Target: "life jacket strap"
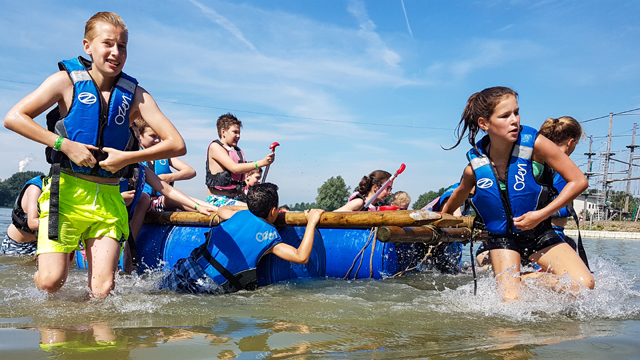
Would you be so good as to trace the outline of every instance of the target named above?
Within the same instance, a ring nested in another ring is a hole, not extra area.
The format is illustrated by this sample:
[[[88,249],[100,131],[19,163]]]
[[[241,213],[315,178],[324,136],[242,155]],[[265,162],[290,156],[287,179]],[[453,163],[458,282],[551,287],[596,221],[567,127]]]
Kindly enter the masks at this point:
[[[54,163],[51,167],[51,175],[50,194],[49,207],[48,238],[51,240],[58,240],[59,216],[59,198],[60,176],[60,163]]]
[[[575,211],[572,211],[572,216],[573,218],[576,223],[578,231],[578,239],[577,250],[580,257],[587,267],[590,271],[590,269],[585,249],[584,248],[580,232],[579,225],[579,219]]]
[[[226,278],[235,290],[249,289],[254,288],[257,283],[257,276],[256,271],[248,271],[235,275],[225,268],[211,255],[207,249],[207,244],[209,243],[212,231],[207,234],[207,242],[197,250],[197,257],[203,257],[222,275]]]

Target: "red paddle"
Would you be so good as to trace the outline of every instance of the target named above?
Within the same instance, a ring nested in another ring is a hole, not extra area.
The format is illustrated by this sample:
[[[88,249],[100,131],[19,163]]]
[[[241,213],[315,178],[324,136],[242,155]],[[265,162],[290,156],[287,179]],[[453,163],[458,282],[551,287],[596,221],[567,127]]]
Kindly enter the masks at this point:
[[[267,165],[261,182],[264,183],[266,182],[266,177],[267,177],[270,166],[270,165],[271,164]],[[269,147],[272,153],[275,153],[275,148],[281,145],[277,142],[273,142]]]
[[[389,178],[380,189],[376,192],[374,196],[365,203],[364,208],[368,208],[384,189],[400,174],[405,170],[406,166],[403,162],[400,167],[396,172],[396,173]]]

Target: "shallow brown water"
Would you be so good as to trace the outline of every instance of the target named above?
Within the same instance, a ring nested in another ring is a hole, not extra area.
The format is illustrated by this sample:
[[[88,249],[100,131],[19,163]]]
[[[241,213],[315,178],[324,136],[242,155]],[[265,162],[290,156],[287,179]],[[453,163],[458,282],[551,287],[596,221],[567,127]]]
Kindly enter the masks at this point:
[[[106,299],[86,301],[86,271],[73,270],[65,287],[55,296],[46,295],[36,290],[31,278],[35,270],[33,259],[0,257],[0,359],[232,359],[290,358],[295,359],[419,359],[423,358],[502,359],[554,358],[563,359],[636,359],[640,350],[640,309],[639,276],[640,241],[599,240],[585,239],[596,280],[596,289],[574,297],[549,292],[536,287],[524,292],[522,302],[506,304],[499,301],[490,273],[480,273],[478,296],[474,296],[471,276],[467,273],[455,276],[423,272],[397,279],[344,281],[335,279],[310,279],[281,283],[250,292],[218,296],[180,294],[155,290],[154,284],[162,275],[157,272],[118,278],[115,295]],[[0,229],[6,229],[9,211],[0,208]]]

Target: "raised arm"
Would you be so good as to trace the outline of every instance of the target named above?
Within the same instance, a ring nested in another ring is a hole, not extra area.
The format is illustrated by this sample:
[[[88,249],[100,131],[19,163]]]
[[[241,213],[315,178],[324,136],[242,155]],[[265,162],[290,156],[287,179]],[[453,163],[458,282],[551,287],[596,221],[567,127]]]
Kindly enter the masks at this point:
[[[445,204],[441,210],[442,214],[443,213],[453,214],[464,202],[468,198],[469,194],[472,190],[475,185],[475,175],[471,166],[469,164],[464,170],[462,179],[459,186],[455,189],[453,193],[449,199]]]
[[[157,160],[181,156],[186,154],[186,147],[183,138],[168,118],[161,112],[152,96],[142,87],[137,87],[134,97],[130,114],[130,122],[141,116],[147,123],[158,135],[163,141],[154,146],[137,151],[129,151],[125,152],[116,150],[111,148],[102,149],[109,154],[108,158],[100,162],[100,166],[106,170],[114,172],[129,164],[151,160]]]
[[[295,263],[304,264],[308,263],[313,246],[315,232],[315,228],[320,219],[321,216],[324,212],[324,210],[319,209],[305,210],[305,216],[307,219],[307,224],[304,236],[299,247],[297,248],[284,243],[280,243],[274,246],[271,252],[282,259]]]
[[[246,173],[255,168],[255,162],[245,163],[235,163],[229,155],[226,149],[215,143],[211,143],[209,146],[209,155],[210,159],[216,162],[226,169],[235,174],[241,174]],[[272,152],[265,157],[264,159],[256,161],[259,168],[272,164],[275,159],[274,153]]]
[[[25,97],[10,110],[5,117],[4,122],[5,127],[29,139],[50,147],[53,147],[56,140],[59,136],[36,123],[33,119],[57,103],[61,106],[61,114],[66,114],[68,106],[72,101],[73,93],[73,85],[67,74],[61,71],[50,76],[33,92]],[[78,165],[91,167],[95,166],[96,161],[89,149],[97,148],[66,139],[62,141],[61,151],[67,155],[69,159]]]

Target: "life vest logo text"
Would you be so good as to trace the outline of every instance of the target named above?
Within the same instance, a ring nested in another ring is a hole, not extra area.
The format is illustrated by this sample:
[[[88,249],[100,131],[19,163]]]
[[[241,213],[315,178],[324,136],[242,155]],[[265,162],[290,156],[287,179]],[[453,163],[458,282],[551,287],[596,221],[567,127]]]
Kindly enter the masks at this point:
[[[114,120],[117,125],[122,125],[125,121],[127,119],[128,111],[130,107],[130,103],[128,102],[132,99],[124,95],[122,97],[122,102],[120,106],[118,108],[118,116],[117,114]]]
[[[482,189],[486,189],[491,187],[493,185],[493,181],[491,179],[487,178],[483,178],[479,180],[478,180],[476,184],[477,187]]]
[[[515,181],[514,187],[513,185],[514,190],[519,191],[524,190],[525,186],[524,178],[527,173],[526,166],[526,164],[517,164],[518,168],[518,172],[517,173],[514,177],[516,182]]]
[[[78,95],[78,100],[84,104],[88,105],[92,105],[93,104],[97,101],[97,97],[93,94],[88,92],[83,92]]]
[[[256,235],[256,239],[258,242],[262,242],[268,240],[270,241],[275,239],[277,235],[277,232],[275,231],[270,232],[268,231],[264,231],[266,232],[258,233]]]

